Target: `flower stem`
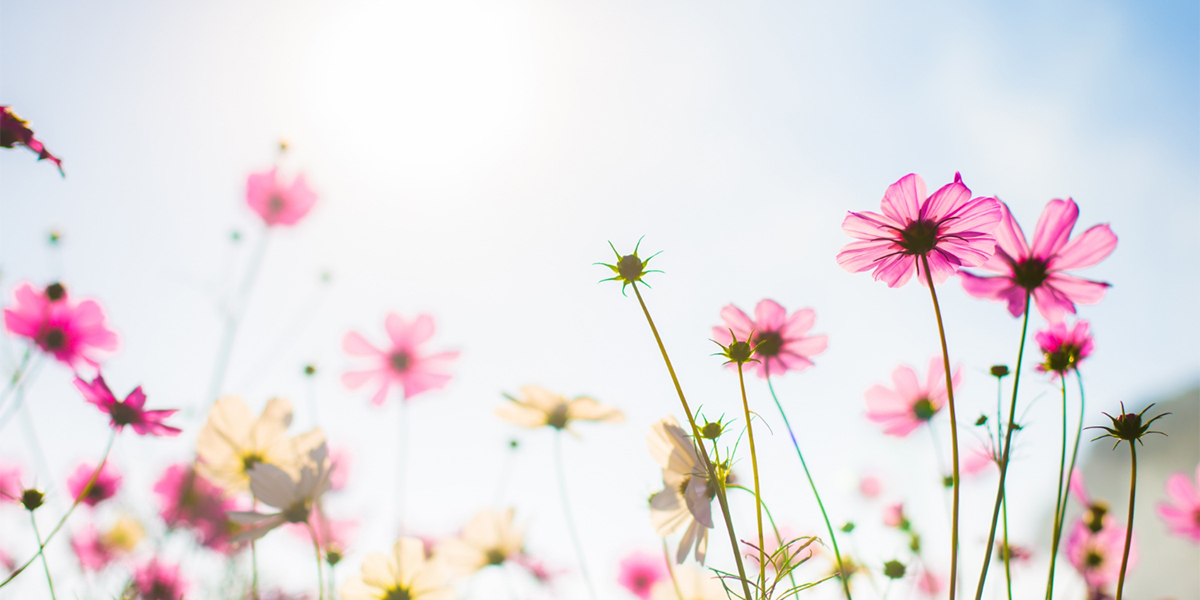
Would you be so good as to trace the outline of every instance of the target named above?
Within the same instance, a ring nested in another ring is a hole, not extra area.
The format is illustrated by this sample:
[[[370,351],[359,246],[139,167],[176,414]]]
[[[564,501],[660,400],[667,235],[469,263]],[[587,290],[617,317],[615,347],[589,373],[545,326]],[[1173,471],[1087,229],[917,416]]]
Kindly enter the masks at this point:
[[[716,469],[709,458],[701,435],[666,350],[665,346],[642,297],[635,281],[632,286],[645,317],[651,329],[661,353],[690,425],[695,442],[701,450],[700,455],[704,461],[707,472],[714,481],[717,477]],[[752,598],[741,555],[740,549],[728,505],[725,482],[718,480],[717,497],[725,521],[741,583],[747,600]]]
[[[52,578],[48,567],[48,563],[44,553],[40,553],[41,559],[52,599],[56,599]],[[44,545],[33,511],[29,511],[30,518],[39,547],[44,547]]]
[[[246,276],[243,280],[230,312],[226,315],[224,331],[208,393],[206,410],[219,398],[229,364],[237,333],[252,289],[264,260],[271,230],[267,229],[263,233],[256,246]]]
[[[1120,572],[1115,600],[1122,600],[1123,590],[1131,546],[1134,517],[1135,500],[1137,473],[1137,466],[1136,447],[1133,441],[1128,441],[1131,453],[1131,477],[1129,502],[1125,540]]]
[[[845,572],[835,533],[814,481],[809,470],[787,416],[773,388],[768,366],[766,370],[766,379],[772,398],[780,413],[802,466],[825,523],[835,555],[839,574]],[[851,594],[848,583],[848,577],[844,576],[840,578],[847,600],[851,600]]]
[[[739,383],[742,399],[751,456],[755,498],[756,502],[756,510],[759,556],[759,587],[760,591],[765,589],[765,541],[763,529],[761,492],[754,437],[747,395],[745,390],[743,368],[740,362],[738,366]]]
[[[1052,542],[1045,600],[1051,600],[1053,593],[1053,585],[1055,574],[1056,560],[1063,523],[1065,516],[1064,484],[1066,465],[1067,433],[1067,398],[1065,374],[1060,372],[1060,382],[1062,386],[1062,435],[1060,455],[1060,468],[1056,498],[1055,514],[1052,529]]]
[[[588,571],[582,544],[574,520],[569,500],[562,454],[562,447],[561,443],[562,431],[557,430],[554,438],[556,471],[560,496],[569,532],[580,568],[581,573],[588,588],[589,594],[592,600],[596,600],[596,593]]]
[[[1062,496],[1062,512],[1065,516],[1066,505],[1069,498],[1071,486],[1080,444],[1085,413],[1085,401],[1084,390],[1081,376],[1077,369],[1075,372],[1079,386],[1080,398],[1080,415],[1077,427],[1075,442],[1066,476],[1065,490]],[[1061,536],[1061,531],[1065,521],[1060,521],[1057,535]]]
[[[1000,462],[1000,475],[985,554],[977,587],[975,600],[982,600],[984,586],[992,554],[1001,506],[1006,500],[1005,486],[1010,455],[1012,434],[1015,430],[1014,420],[1020,377],[1023,361],[1024,348],[1027,336],[1029,317],[1030,293],[1026,292],[1025,310],[1016,368],[1014,372],[1013,389],[1009,409],[1009,415]]]
[[[783,547],[785,542],[767,505],[764,500],[761,504],[762,508],[766,515],[769,523],[780,547]],[[796,587],[796,584],[793,572],[795,565],[790,564],[792,556],[790,552],[786,555],[789,557],[788,564],[788,575],[793,587]],[[753,494],[754,490],[738,485],[731,485],[730,488],[737,489]]]
[[[304,521],[308,529],[312,540],[315,553],[318,579],[319,600],[324,600],[325,596],[325,589],[322,565],[322,555],[320,545],[315,530],[309,521]]]
[[[949,600],[954,600],[957,588],[959,532],[959,498],[960,492],[959,461],[956,410],[953,389],[952,374],[943,322],[927,255],[922,254],[921,257],[935,312],[942,351],[946,382],[952,443],[952,471],[953,489],[952,512],[951,557],[949,592]]]
[[[1006,499],[1002,498],[1001,508],[1002,514],[1002,526],[1003,536],[1002,541],[1004,552],[1002,556],[1005,568],[1007,599],[1012,600],[1011,549],[1009,540],[1007,506]],[[1003,435],[1002,406],[1002,377],[997,377],[997,391],[996,418],[997,436],[995,442],[997,452],[999,449],[1000,439]]]
[[[677,600],[684,600],[682,592],[675,574],[674,565],[668,547],[666,537],[662,538],[663,556],[675,593]]]

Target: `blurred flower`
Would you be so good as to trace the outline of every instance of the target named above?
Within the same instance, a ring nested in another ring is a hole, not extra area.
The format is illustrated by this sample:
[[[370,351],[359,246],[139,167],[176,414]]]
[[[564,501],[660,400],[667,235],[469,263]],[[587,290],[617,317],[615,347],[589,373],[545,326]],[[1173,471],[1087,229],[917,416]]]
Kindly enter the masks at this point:
[[[1090,267],[1107,257],[1117,246],[1117,238],[1107,224],[1093,226],[1072,241],[1070,235],[1080,213],[1073,200],[1054,199],[1047,204],[1036,226],[1032,246],[1027,245],[1025,235],[1006,205],[1001,202],[1002,220],[995,230],[996,244],[995,255],[979,267],[1000,276],[984,277],[961,271],[963,288],[972,296],[1008,302],[1009,313],[1018,318],[1025,312],[1025,294],[1031,293],[1040,314],[1052,323],[1061,321],[1067,313],[1075,313],[1075,303],[1094,304],[1102,299],[1109,284],[1066,275],[1063,271]]]
[[[247,180],[247,203],[263,220],[267,226],[284,225],[294,225],[307,215],[317,201],[317,195],[309,187],[303,175],[298,175],[290,185],[278,180],[277,168],[266,172],[251,174]]]
[[[709,570],[689,565],[685,565],[675,568],[675,582],[667,578],[654,585],[649,596],[650,600],[707,600],[726,600],[727,596],[724,587],[718,578]],[[677,595],[674,582],[678,583],[678,595]]]
[[[132,552],[144,537],[144,529],[139,521],[132,517],[123,515],[107,530],[100,536],[103,543],[109,547],[125,553]]]
[[[0,502],[19,502],[23,487],[21,482],[22,478],[22,471],[20,466],[14,463],[0,463]]]
[[[301,467],[299,477],[295,479],[284,470],[272,464],[260,463],[250,469],[250,489],[256,499],[268,506],[279,509],[278,513],[263,513],[247,511],[236,511],[228,513],[229,518],[236,523],[250,528],[234,536],[233,541],[243,541],[257,539],[284,523],[306,523],[314,506],[329,488],[329,465],[326,446],[323,442],[309,453],[309,461]]]
[[[917,590],[930,597],[938,596],[941,591],[945,588],[945,584],[942,578],[927,569],[923,568],[918,571],[916,582]]]
[[[176,413],[178,409],[160,410],[144,410],[146,396],[139,385],[122,401],[117,400],[106,384],[101,375],[97,375],[90,384],[82,378],[76,377],[73,384],[88,401],[109,415],[113,429],[119,432],[128,424],[137,434],[172,437],[178,435],[182,430],[162,423],[165,419]]]
[[[1196,486],[1189,480],[1186,473],[1174,473],[1167,479],[1166,490],[1171,502],[1160,502],[1157,507],[1157,512],[1173,533],[1190,539],[1194,542],[1200,542],[1200,465],[1196,471]]]
[[[980,266],[992,257],[996,240],[993,233],[1001,218],[1000,203],[994,198],[980,197],[971,199],[970,192],[956,172],[954,181],[927,197],[924,180],[916,174],[907,175],[888,187],[881,204],[883,214],[868,212],[851,212],[843,222],[843,231],[859,240],[846,245],[837,256],[837,263],[850,273],[874,269],[873,277],[895,287],[905,284],[915,272],[923,284],[927,279],[918,257],[926,256],[935,283],[942,283],[960,267]]]
[[[27,338],[35,344],[45,353],[75,370],[84,365],[99,366],[94,351],[112,352],[116,350],[118,345],[117,335],[105,326],[103,311],[99,304],[90,299],[76,302],[70,300],[62,284],[55,283],[38,292],[30,283],[21,283],[14,291],[14,306],[4,309],[4,319],[7,330],[15,335]]]
[[[945,371],[941,357],[930,358],[926,381],[923,386],[918,380],[916,371],[907,365],[897,366],[892,375],[894,390],[877,384],[866,390],[867,418],[872,421],[885,424],[884,433],[901,437],[906,436],[919,426],[931,420],[946,402]],[[957,390],[961,382],[961,368],[957,368],[953,376],[953,384]]]
[[[881,480],[878,476],[871,474],[861,476],[859,484],[859,491],[864,497],[873,499],[879,497],[883,489],[883,484]]]
[[[65,176],[60,159],[51,154],[45,147],[43,143],[35,138],[34,134],[27,121],[23,120],[12,111],[11,106],[0,106],[0,147],[13,148],[18,145],[24,146],[38,155],[38,160],[48,160],[55,164],[61,175]]]
[[[815,321],[815,312],[811,309],[798,310],[789,315],[781,305],[769,298],[759,301],[755,309],[755,317],[752,321],[742,310],[731,304],[723,308],[720,314],[725,326],[715,326],[712,330],[713,339],[720,345],[729,346],[735,337],[740,340],[749,340],[759,361],[751,363],[746,367],[765,378],[769,372],[778,376],[790,370],[801,371],[814,365],[810,358],[825,351],[827,344],[827,335],[807,336]],[[737,365],[733,364],[729,367],[736,370]]]
[[[16,566],[15,559],[0,546],[0,566],[3,566],[6,570],[10,572],[14,570]]]
[[[1076,521],[1066,545],[1066,554],[1071,564],[1084,578],[1089,590],[1101,590],[1118,581],[1123,552],[1126,528],[1117,524],[1111,516],[1105,516],[1101,528],[1094,532],[1083,519]],[[1137,564],[1137,535],[1134,534],[1128,561],[1130,570]]]
[[[185,596],[190,586],[181,576],[179,566],[162,562],[156,557],[136,570],[132,587],[138,600],[179,600]]]
[[[1081,518],[1082,522],[1093,532],[1098,532],[1103,528],[1108,519],[1108,505],[1102,500],[1089,498],[1083,475],[1079,469],[1074,469],[1072,473],[1069,490],[1084,507],[1085,511]]]
[[[380,553],[369,554],[364,560],[360,576],[351,577],[339,589],[342,600],[378,600],[395,599],[418,600],[454,600],[454,590],[449,584],[449,572],[445,564],[438,560],[427,560],[420,540],[413,538],[401,538],[394,546],[390,557]]]
[[[651,522],[660,538],[684,531],[676,553],[676,563],[682,563],[693,547],[696,561],[703,564],[706,553],[709,529],[713,527],[711,503],[718,490],[718,481],[710,481],[703,462],[691,440],[673,417],[668,416],[653,425],[647,441],[651,455],[661,467],[664,488],[650,497]]]
[[[1051,372],[1060,376],[1073,369],[1077,369],[1080,362],[1092,353],[1094,345],[1089,329],[1089,322],[1080,319],[1069,330],[1064,322],[1056,323],[1037,333],[1035,337],[1044,355],[1044,361],[1036,366],[1039,372]]]
[[[313,533],[315,533],[318,544],[330,564],[336,564],[344,557],[349,544],[349,538],[358,525],[358,521],[350,520],[330,519],[319,505],[313,505],[308,521],[312,528],[312,534],[304,523],[289,523],[285,526],[294,536],[311,543]]]
[[[910,523],[906,517],[904,512],[902,503],[897,503],[888,506],[883,509],[883,522],[886,526],[900,529],[906,532],[910,527]]]
[[[196,535],[200,544],[219,552],[227,553],[233,549],[230,544],[230,538],[235,527],[225,514],[235,508],[235,503],[225,497],[223,491],[198,474],[190,465],[178,464],[167,467],[154,486],[153,491],[159,496],[161,517],[169,528],[184,528],[192,530]]]
[[[324,436],[318,428],[292,438],[288,437],[287,430],[292,420],[292,406],[286,399],[276,398],[269,401],[257,420],[243,401],[236,397],[224,397],[215,403],[209,413],[208,418],[197,438],[196,449],[198,459],[197,470],[204,476],[230,493],[237,493],[249,489],[249,471],[259,463],[275,465],[291,475],[297,475],[302,457],[324,442]]]
[[[980,441],[972,445],[965,454],[962,463],[962,472],[967,475],[976,475],[985,471],[989,466],[997,464],[993,451],[985,442]]]
[[[330,448],[330,454],[331,472],[330,477],[331,491],[340,491],[345,487],[353,461],[353,454],[350,447],[341,445]]]
[[[118,492],[123,478],[111,462],[104,462],[97,474],[95,465],[84,463],[78,466],[68,480],[68,487],[74,499],[82,498],[83,503],[93,507],[99,503],[112,497]],[[93,475],[95,475],[95,479],[93,483]]]
[[[443,560],[456,572],[465,575],[470,574],[489,566],[500,565],[510,560],[514,560],[524,553],[524,530],[514,524],[514,510],[509,508],[501,512],[487,509],[477,512],[457,536],[442,541],[435,550],[435,557]]]
[[[104,542],[91,524],[85,524],[81,529],[71,536],[70,543],[84,571],[98,571],[109,565],[116,557],[115,552]]]
[[[420,348],[434,335],[435,325],[431,316],[422,314],[410,323],[395,313],[389,313],[385,320],[385,328],[391,344],[387,351],[378,349],[358,333],[350,332],[343,338],[343,349],[350,355],[372,358],[374,363],[368,370],[345,372],[342,377],[343,383],[351,389],[356,389],[369,382],[376,381],[382,384],[370,401],[375,405],[381,405],[386,399],[390,386],[397,384],[402,387],[404,400],[408,400],[425,391],[440,389],[448,383],[451,377],[447,372],[452,362],[458,355],[457,350],[425,355]]]
[[[625,416],[620,410],[603,405],[589,397],[581,396],[568,400],[563,396],[537,386],[523,386],[521,390],[521,398],[515,398],[505,395],[510,402],[499,407],[494,411],[501,419],[523,427],[536,428],[547,426],[560,430],[565,429],[570,430],[569,425],[575,421],[587,421],[617,423],[625,421]]]
[[[652,587],[657,583],[667,579],[669,575],[662,556],[638,551],[626,555],[619,564],[618,584],[625,588],[642,600],[649,600]]]

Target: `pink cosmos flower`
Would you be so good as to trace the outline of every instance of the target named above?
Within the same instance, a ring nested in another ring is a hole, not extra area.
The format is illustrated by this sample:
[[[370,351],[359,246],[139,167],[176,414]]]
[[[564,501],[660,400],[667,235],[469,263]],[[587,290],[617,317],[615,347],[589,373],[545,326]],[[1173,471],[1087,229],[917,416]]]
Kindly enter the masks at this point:
[[[179,566],[162,562],[156,557],[137,569],[134,579],[134,587],[138,594],[138,600],[179,600],[185,596],[190,586],[181,576]]]
[[[349,545],[350,538],[358,527],[358,521],[347,519],[330,519],[319,506],[313,505],[308,523],[312,525],[318,544],[329,562],[333,564],[340,561]],[[311,544],[312,536],[307,525],[302,523],[289,523],[284,526],[291,534]]]
[[[235,527],[225,514],[237,508],[236,503],[225,497],[222,490],[196,473],[193,467],[187,464],[178,464],[167,467],[152,489],[159,497],[160,515],[168,528],[188,529],[194,532],[200,545],[227,554],[237,548],[231,545],[230,539],[235,531]]]
[[[16,562],[14,558],[2,548],[0,548],[0,563],[10,574],[16,567]]]
[[[1117,238],[1107,224],[1093,226],[1072,241],[1070,235],[1078,217],[1078,206],[1071,200],[1054,199],[1046,206],[1036,226],[1032,245],[1027,244],[1025,236],[1006,205],[1001,203],[1002,221],[995,231],[996,252],[981,268],[1000,275],[989,277],[981,277],[968,272],[961,272],[963,288],[972,296],[1008,302],[1009,312],[1016,318],[1024,314],[1026,293],[1031,293],[1040,314],[1050,322],[1058,322],[1068,313],[1075,314],[1075,303],[1094,304],[1102,299],[1109,284],[1066,275],[1064,271],[1084,268],[1095,265],[1109,255],[1117,246]]]
[[[70,543],[82,567],[88,571],[100,571],[111,563],[117,557],[112,548],[107,545],[91,524],[87,524],[70,538]]]
[[[404,400],[408,400],[425,391],[440,389],[448,383],[451,377],[447,372],[452,362],[459,355],[455,350],[426,355],[420,347],[434,335],[435,326],[432,317],[423,313],[410,323],[395,313],[389,313],[385,320],[385,328],[391,343],[390,348],[385,351],[377,348],[356,332],[347,333],[343,341],[343,349],[350,355],[370,358],[374,364],[368,370],[344,372],[342,379],[344,384],[351,389],[356,389],[373,380],[382,384],[370,401],[377,406],[383,403],[391,386],[397,384],[402,387]]]
[[[123,478],[112,462],[104,462],[97,474],[95,465],[86,463],[80,464],[68,480],[68,486],[73,498],[82,498],[83,503],[93,507],[103,501],[113,497],[118,491]],[[94,483],[92,480],[93,474],[95,475]]]
[[[859,484],[859,490],[860,494],[867,498],[872,499],[879,497],[882,493],[883,489],[883,484],[881,479],[877,476],[873,474],[862,475]]]
[[[1035,335],[1036,339],[1044,355],[1044,362],[1037,365],[1037,370],[1041,372],[1050,372],[1060,376],[1070,370],[1078,368],[1078,364],[1094,351],[1094,343],[1089,330],[1089,322],[1080,319],[1069,330],[1064,322],[1055,323]]]
[[[917,576],[917,589],[925,595],[931,597],[936,597],[945,587],[943,579],[927,569],[921,569]]]
[[[524,552],[513,557],[513,562],[523,567],[539,584],[544,586],[553,584],[556,578],[568,572],[567,570],[553,568],[545,561],[541,559]]]
[[[987,470],[989,466],[996,465],[996,459],[991,448],[983,442],[981,442],[972,446],[963,459],[962,470],[966,475],[974,475],[979,474]]]
[[[837,263],[850,272],[873,270],[873,277],[893,287],[903,286],[915,272],[922,283],[927,283],[921,264],[921,256],[927,257],[934,283],[942,283],[960,267],[980,266],[992,257],[996,241],[993,232],[1001,218],[1000,204],[996,199],[987,197],[971,198],[971,192],[962,182],[961,176],[956,173],[954,181],[927,197],[924,179],[915,174],[907,175],[888,187],[881,204],[883,214],[868,212],[851,212],[843,222],[843,230],[858,241],[847,244],[837,256]]]
[[[139,385],[122,401],[117,400],[104,381],[101,375],[98,374],[90,384],[77,376],[74,381],[75,387],[82,393],[86,400],[110,415],[112,427],[119,432],[127,425],[131,426],[138,435],[177,436],[182,430],[162,423],[165,419],[176,413],[178,409],[160,410],[144,410],[146,396]]]
[[[0,502],[19,502],[23,491],[22,478],[22,471],[20,465],[9,463],[0,464]]]
[[[906,365],[900,365],[892,373],[894,390],[877,384],[868,389],[865,394],[868,420],[885,424],[884,433],[900,437],[906,436],[919,426],[931,420],[947,401],[943,361],[939,356],[930,359],[925,383],[921,384],[914,369]],[[953,374],[953,384],[956,390],[961,382],[961,366]]]
[[[1157,507],[1157,512],[1174,534],[1188,538],[1195,542],[1200,542],[1200,465],[1196,471],[1197,485],[1194,486],[1185,473],[1175,473],[1167,479],[1166,490],[1171,502],[1160,502]]]
[[[1066,552],[1069,561],[1083,577],[1090,591],[1101,591],[1118,580],[1124,547],[1126,528],[1118,524],[1109,516],[1105,516],[1102,528],[1095,532],[1083,519],[1077,520],[1067,541]],[[1135,532],[1132,540],[1128,566],[1129,571],[1137,564],[1137,536]]]
[[[618,583],[642,600],[649,600],[651,588],[658,582],[665,579],[668,575],[662,556],[640,552],[634,552],[625,556],[619,564]]]
[[[263,220],[268,226],[283,225],[294,225],[310,212],[317,199],[317,195],[309,187],[303,175],[298,175],[289,186],[278,180],[276,168],[266,172],[251,174],[247,180],[247,203]]]
[[[24,146],[38,155],[38,160],[49,160],[57,166],[61,175],[65,176],[60,159],[51,154],[40,141],[35,138],[32,129],[28,126],[28,122],[22,119],[13,112],[10,106],[0,106],[0,147],[13,148],[18,145]]]
[[[714,341],[726,347],[733,341],[730,331],[740,340],[748,340],[755,349],[755,357],[759,360],[745,365],[764,379],[770,373],[780,376],[790,370],[801,371],[814,365],[810,357],[822,353],[827,347],[827,335],[807,336],[815,321],[815,312],[811,309],[798,310],[789,315],[781,305],[771,299],[763,299],[756,305],[754,320],[750,319],[742,310],[731,304],[720,310],[724,325],[714,327],[712,331]],[[729,362],[729,367],[736,370],[738,365]]]
[[[14,334],[29,339],[42,351],[76,370],[82,365],[99,366],[94,351],[112,352],[116,350],[118,345],[117,335],[105,326],[103,311],[98,303],[90,299],[77,302],[70,300],[62,284],[54,283],[39,291],[27,282],[19,285],[14,291],[15,305],[4,310],[5,329]]]
[[[902,503],[897,503],[885,507],[883,510],[883,522],[885,526],[896,528],[907,529],[909,522],[906,517],[904,512]]]

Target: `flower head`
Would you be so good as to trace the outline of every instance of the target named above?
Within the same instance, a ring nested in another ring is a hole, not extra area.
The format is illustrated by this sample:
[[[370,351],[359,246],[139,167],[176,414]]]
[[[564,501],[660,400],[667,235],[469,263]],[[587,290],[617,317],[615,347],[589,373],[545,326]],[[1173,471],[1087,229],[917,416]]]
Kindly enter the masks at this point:
[[[13,112],[10,106],[0,106],[0,147],[13,148],[18,145],[24,146],[38,155],[38,160],[48,160],[56,165],[61,175],[65,176],[60,159],[51,154],[45,147],[43,143],[35,138],[34,134],[27,121],[23,120]]]
[[[868,212],[850,212],[843,224],[843,230],[858,241],[846,245],[837,257],[838,264],[851,273],[873,270],[873,277],[895,287],[903,285],[916,273],[923,284],[928,280],[920,261],[927,258],[934,283],[941,283],[962,266],[972,267],[984,264],[993,254],[995,242],[993,232],[1002,215],[997,199],[985,197],[973,198],[957,173],[954,181],[928,196],[923,178],[910,173],[889,187],[881,203],[883,214]]]
[[[101,375],[97,374],[91,383],[79,377],[75,378],[74,385],[88,401],[109,415],[112,428],[119,432],[127,425],[132,427],[136,434],[172,437],[178,435],[182,430],[165,424],[165,419],[176,413],[178,409],[160,410],[144,410],[146,396],[139,385],[122,401],[118,401],[106,384]]]
[[[250,469],[250,489],[256,499],[263,504],[278,509],[276,513],[264,513],[245,511],[235,511],[227,514],[233,522],[250,528],[234,536],[233,541],[242,541],[258,539],[285,523],[307,523],[313,509],[323,494],[329,490],[330,463],[328,459],[326,446],[323,441],[318,447],[309,452],[307,463],[302,466],[298,477],[294,477],[277,466],[261,462]]]
[[[235,508],[235,502],[225,497],[224,491],[199,475],[191,465],[179,464],[167,467],[152,489],[159,496],[160,515],[168,528],[187,528],[196,535],[198,544],[226,554],[233,549],[230,539],[237,528],[228,518],[226,513]]]
[[[324,436],[318,428],[291,438],[287,432],[292,420],[292,409],[289,400],[278,398],[270,399],[257,420],[243,400],[236,397],[224,397],[214,404],[196,441],[197,470],[209,480],[233,494],[249,489],[250,469],[259,464],[273,464],[291,475],[298,475],[302,459],[313,449],[324,443]]]
[[[1089,322],[1080,319],[1069,330],[1064,322],[1055,323],[1035,335],[1044,356],[1044,361],[1036,366],[1040,372],[1050,372],[1060,376],[1073,369],[1077,369],[1080,362],[1094,351],[1094,342],[1089,330]]]
[[[664,580],[669,576],[661,556],[640,552],[634,552],[625,556],[619,564],[618,584],[625,588],[642,600],[649,600],[652,588],[659,582]]]
[[[454,590],[449,584],[450,573],[445,564],[438,560],[427,560],[421,540],[414,538],[401,538],[394,546],[390,555],[378,553],[368,555],[364,560],[360,576],[350,578],[340,588],[340,595],[345,600],[454,600]]]
[[[1116,417],[1103,413],[1111,422],[1112,427],[1089,427],[1089,429],[1101,429],[1107,432],[1092,440],[1095,441],[1102,438],[1109,437],[1117,440],[1113,448],[1122,441],[1143,443],[1142,438],[1147,435],[1152,434],[1167,435],[1159,431],[1153,431],[1149,429],[1153,422],[1172,413],[1163,413],[1146,420],[1143,416],[1155,403],[1149,405],[1139,413],[1125,413],[1125,408],[1121,402],[1122,413]]]
[[[674,558],[681,564],[693,549],[696,561],[703,564],[706,554],[709,529],[713,528],[711,503],[724,481],[711,480],[704,460],[689,437],[673,418],[668,416],[653,425],[647,441],[651,455],[661,467],[664,488],[650,497],[651,522],[659,536],[665,537],[682,531],[683,535]],[[726,465],[713,465],[719,471],[718,478],[729,475]]]
[[[1189,480],[1185,473],[1175,473],[1168,478],[1165,489],[1171,502],[1160,502],[1157,507],[1157,512],[1173,533],[1200,543],[1200,465],[1196,471],[1196,484]]]
[[[454,351],[426,354],[421,348],[434,335],[435,325],[431,316],[422,314],[412,321],[407,321],[395,313],[389,313],[385,320],[385,327],[391,346],[385,351],[376,347],[356,332],[350,332],[343,338],[343,349],[350,355],[370,358],[373,364],[366,370],[345,372],[342,377],[343,383],[351,389],[356,389],[371,381],[381,384],[371,401],[375,405],[383,405],[391,385],[400,385],[403,391],[403,399],[408,400],[423,392],[442,388],[450,381],[449,368],[459,352]]]
[[[753,348],[753,354],[757,360],[747,366],[764,379],[768,374],[781,375],[789,371],[801,371],[814,365],[810,358],[825,351],[827,344],[827,335],[807,336],[815,321],[815,312],[811,309],[801,309],[789,314],[781,305],[771,299],[763,299],[756,305],[754,319],[749,318],[742,310],[731,304],[721,310],[722,326],[714,327],[712,331],[713,338],[719,345],[728,346],[736,339],[748,341]]]
[[[329,564],[334,566],[345,556],[349,543],[349,539],[359,524],[354,520],[330,519],[320,505],[314,505],[308,523],[312,528],[311,534],[308,526],[302,523],[290,523],[285,526],[293,535],[311,543],[311,536],[315,533],[317,543]]]
[[[309,187],[303,175],[298,175],[289,186],[278,179],[277,168],[264,172],[251,174],[247,180],[247,203],[263,220],[267,226],[284,225],[294,225],[307,215],[317,201],[317,195]]]
[[[637,255],[641,240],[640,238],[633,252],[628,255],[621,255],[610,241],[609,244],[617,258],[617,264],[595,263],[612,269],[614,276],[600,281],[617,281],[622,283],[622,292],[624,295],[626,286],[638,283],[646,285],[642,278],[648,273],[661,272],[657,270],[647,270],[648,262],[659,254],[657,253],[643,260]]]
[[[893,372],[892,377],[894,389],[877,384],[868,389],[865,394],[868,420],[886,425],[883,433],[901,437],[906,436],[919,426],[931,420],[940,410],[947,401],[947,395],[944,364],[941,358],[935,357],[930,359],[925,382],[921,384],[914,369],[906,365],[898,366]],[[961,367],[955,370],[952,380],[956,390],[961,382]]]
[[[524,553],[524,530],[514,524],[514,510],[510,508],[503,511],[496,511],[488,509],[477,512],[457,536],[442,541],[436,548],[435,556],[443,560],[456,572],[464,575],[472,573],[489,566],[501,565],[510,560],[514,560]]]
[[[558,430],[569,429],[571,423],[577,421],[587,421],[616,423],[625,421],[624,414],[618,409],[606,406],[589,397],[579,396],[569,400],[563,396],[537,386],[523,386],[521,390],[520,399],[505,395],[509,402],[497,408],[495,413],[506,421],[523,427],[536,428],[547,426]]]
[[[8,331],[31,341],[43,352],[74,369],[87,365],[94,367],[98,366],[97,352],[114,352],[118,345],[117,335],[106,327],[104,313],[99,304],[93,300],[74,301],[68,297],[65,288],[56,282],[39,291],[28,283],[21,283],[13,292],[15,303],[4,311],[4,321]]]
[[[178,600],[185,597],[190,586],[186,580],[180,575],[180,566],[163,562],[156,557],[136,570],[132,586],[137,595],[138,600]]]
[[[1094,304],[1102,299],[1109,284],[1076,277],[1063,272],[1093,266],[1109,255],[1117,246],[1117,238],[1107,224],[1093,226],[1071,241],[1070,236],[1078,217],[1078,208],[1072,199],[1056,199],[1048,203],[1037,223],[1032,244],[1027,244],[1025,236],[1006,205],[1001,202],[1002,220],[995,230],[996,244],[995,255],[979,267],[999,276],[983,277],[967,272],[961,272],[964,289],[973,296],[1007,302],[1010,313],[1015,317],[1024,315],[1026,295],[1031,293],[1040,314],[1050,322],[1058,322],[1068,313],[1075,313],[1075,303]]]
[[[105,461],[98,471],[94,465],[84,463],[79,465],[68,480],[68,486],[73,498],[82,499],[83,503],[93,507],[99,503],[114,496],[120,488],[122,477],[113,464]]]
[[[1065,550],[1068,560],[1083,577],[1090,591],[1099,591],[1112,584],[1117,582],[1120,571],[1126,533],[1126,528],[1119,525],[1110,517],[1106,517],[1104,526],[1094,532],[1082,519],[1076,522],[1068,539]],[[1136,533],[1133,538],[1128,561],[1130,570],[1135,566],[1138,558],[1137,547],[1137,538]]]
[[[92,524],[86,524],[71,537],[70,543],[82,567],[89,571],[100,571],[115,560],[132,552],[144,535],[144,530],[136,520],[128,517],[122,517],[107,532],[99,533]]]

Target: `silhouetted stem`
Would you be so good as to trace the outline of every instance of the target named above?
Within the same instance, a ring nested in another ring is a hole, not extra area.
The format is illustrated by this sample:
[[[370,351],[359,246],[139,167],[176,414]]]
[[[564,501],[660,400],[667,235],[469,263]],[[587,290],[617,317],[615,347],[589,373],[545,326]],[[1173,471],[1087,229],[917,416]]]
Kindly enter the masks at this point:
[[[1001,508],[1003,537],[1002,541],[1004,552],[1002,557],[1004,562],[1005,570],[1007,599],[1012,600],[1011,551],[1008,530],[1007,505],[1006,499],[1002,499]],[[997,436],[995,442],[997,446],[996,451],[999,451],[1000,440],[1003,436],[1002,405],[1002,377],[997,377],[997,395],[996,416]]]
[[[760,569],[759,580],[759,588],[761,592],[765,587],[765,541],[763,529],[761,492],[754,437],[747,397],[745,389],[742,364],[738,363],[739,383],[742,399],[751,456],[755,498],[756,502],[756,511]]]
[[[1137,470],[1136,446],[1133,441],[1128,441],[1131,453],[1131,470],[1129,503],[1127,521],[1127,526],[1120,572],[1115,600],[1122,600],[1123,590],[1131,547],[1132,533],[1134,525],[1134,516]]]
[[[589,594],[592,600],[596,600],[595,590],[588,571],[582,545],[573,517],[568,494],[562,455],[561,438],[563,433],[559,429],[555,434],[554,440],[555,450],[555,462],[559,491],[568,530],[580,567],[581,573],[588,588]]]
[[[762,508],[766,515],[773,532],[781,548],[785,541],[782,537],[767,504],[759,498]],[[729,488],[742,490],[753,495],[753,490],[737,485],[733,485]],[[796,585],[794,575],[789,568],[788,575],[794,588]],[[789,551],[789,567],[791,560],[791,555]]]
[[[52,600],[56,598],[54,588],[50,571],[48,567],[48,562],[43,551],[40,555]],[[29,511],[30,520],[35,533],[35,536],[40,547],[44,547],[44,545],[33,511]]]
[[[1056,562],[1064,508],[1063,498],[1066,463],[1067,433],[1067,400],[1065,378],[1059,377],[1062,384],[1062,423],[1060,461],[1060,467],[1056,497],[1055,515],[1052,527],[1052,541],[1049,570],[1046,594],[1046,599],[1049,600],[1052,596]]]

